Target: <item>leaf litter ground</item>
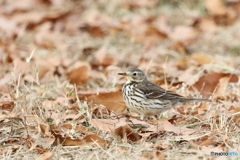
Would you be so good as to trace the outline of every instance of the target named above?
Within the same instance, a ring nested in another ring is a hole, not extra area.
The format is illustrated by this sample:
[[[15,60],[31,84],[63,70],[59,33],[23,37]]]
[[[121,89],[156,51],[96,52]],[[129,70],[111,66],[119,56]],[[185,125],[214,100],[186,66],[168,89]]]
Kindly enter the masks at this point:
[[[1,159],[36,159],[40,160],[55,159],[199,159],[215,159],[219,158],[228,159],[240,157],[225,157],[211,156],[210,152],[235,152],[240,154],[239,137],[239,97],[240,93],[239,76],[239,58],[240,50],[239,46],[240,32],[239,9],[240,5],[239,1],[226,1],[210,0],[201,2],[185,0],[181,2],[169,1],[140,0],[136,1],[93,1],[89,0],[77,1],[56,0],[52,1],[28,0],[19,1],[2,1],[0,7],[0,34],[0,119],[1,123],[0,152]],[[125,111],[126,107],[121,96],[121,88],[126,80],[116,74],[125,70],[130,67],[140,68],[146,72],[150,80],[173,92],[189,97],[210,98],[213,103],[188,103],[177,106],[162,114],[160,121],[150,117],[141,122],[137,114]]]

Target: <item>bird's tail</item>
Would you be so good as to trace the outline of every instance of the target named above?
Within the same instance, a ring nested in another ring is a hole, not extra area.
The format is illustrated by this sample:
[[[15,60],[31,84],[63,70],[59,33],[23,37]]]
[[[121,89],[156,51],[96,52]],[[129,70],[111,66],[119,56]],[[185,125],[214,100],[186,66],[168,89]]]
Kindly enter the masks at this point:
[[[180,101],[182,102],[200,102],[204,101],[208,102],[212,102],[212,101],[208,99],[204,99],[190,98],[185,98]]]

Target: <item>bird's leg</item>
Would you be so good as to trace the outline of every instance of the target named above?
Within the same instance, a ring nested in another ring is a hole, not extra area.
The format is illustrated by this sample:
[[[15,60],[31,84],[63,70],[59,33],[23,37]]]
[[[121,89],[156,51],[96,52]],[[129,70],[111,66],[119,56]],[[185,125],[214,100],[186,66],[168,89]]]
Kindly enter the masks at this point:
[[[154,115],[154,116],[158,121],[160,119],[160,115]]]
[[[143,121],[145,117],[145,115],[140,115],[140,119]]]

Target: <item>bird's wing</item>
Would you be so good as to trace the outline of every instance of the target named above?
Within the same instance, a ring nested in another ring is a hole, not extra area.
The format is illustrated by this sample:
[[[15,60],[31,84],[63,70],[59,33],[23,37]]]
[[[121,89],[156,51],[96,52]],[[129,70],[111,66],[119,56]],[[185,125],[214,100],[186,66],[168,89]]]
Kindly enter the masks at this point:
[[[145,97],[151,99],[162,99],[166,100],[179,99],[186,98],[182,96],[172,92],[166,90],[162,88],[154,83],[150,82],[142,84],[137,84],[139,85],[143,85],[145,86],[137,87],[143,94],[144,92]]]

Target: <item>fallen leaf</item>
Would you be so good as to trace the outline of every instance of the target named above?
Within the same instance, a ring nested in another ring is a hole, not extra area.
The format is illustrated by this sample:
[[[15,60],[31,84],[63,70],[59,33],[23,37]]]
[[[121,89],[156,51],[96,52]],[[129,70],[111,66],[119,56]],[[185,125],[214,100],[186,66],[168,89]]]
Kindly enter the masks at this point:
[[[187,49],[185,45],[182,41],[177,41],[173,43],[169,48],[172,50],[174,50],[178,52],[183,55],[186,55],[187,51]]]
[[[198,26],[199,29],[203,31],[212,32],[216,31],[217,27],[217,25],[214,20],[213,18],[209,17],[200,17],[202,18],[198,18],[196,21],[194,26]]]
[[[123,126],[121,126],[115,129],[114,133],[122,138],[126,138],[125,137],[129,140],[134,141],[138,141],[142,139],[142,136],[137,133],[136,133],[127,125]]]
[[[53,76],[54,72],[55,71],[57,66],[60,66],[61,62],[61,59],[59,57],[56,57],[52,58],[48,58],[47,60],[43,60],[39,59],[37,62],[38,67],[39,69],[39,73],[38,75],[40,80],[44,78],[46,75],[50,75]]]
[[[239,128],[240,126],[240,107],[238,106],[237,106],[234,111],[233,118],[233,123],[234,121]]]
[[[189,57],[190,60],[194,60],[195,61],[199,64],[201,65],[208,64],[212,62],[213,57],[212,57],[205,53],[195,53],[190,56]]]
[[[213,56],[208,55],[204,53],[195,53],[189,56],[185,56],[185,57],[181,59],[176,61],[175,64],[179,69],[184,70],[190,70],[188,69],[192,66],[196,67],[197,66],[205,65],[206,64],[210,64],[214,58]]]
[[[171,33],[169,35],[170,38],[175,41],[182,41],[195,40],[199,34],[199,32],[195,29],[191,27],[185,26],[178,26],[176,27],[175,27]]]
[[[115,129],[121,126],[127,125],[126,119],[120,118],[122,119],[92,119],[88,122],[93,126],[94,126],[94,127],[106,132],[114,132]]]
[[[106,47],[104,46],[103,46],[94,53],[94,57],[95,57],[99,64],[98,65],[108,66],[114,63],[114,58],[110,56],[107,52],[108,52]]]
[[[7,114],[4,114],[0,113],[0,121],[6,120],[4,121],[9,121],[9,119],[13,119],[16,118],[16,119],[20,117],[21,113],[19,114],[11,112]]]
[[[95,134],[91,134],[89,135],[88,135],[81,139],[73,139],[69,137],[65,138],[61,138],[62,144],[62,145],[69,146],[79,146],[89,144],[89,143],[94,145],[96,143],[99,145],[103,146],[103,145],[107,144],[107,141],[104,140],[97,135]]]
[[[34,10],[34,11],[24,13],[19,13],[12,16],[11,19],[13,21],[20,25],[22,25],[26,24],[30,27],[32,27],[45,22],[46,21],[56,20],[67,15],[70,11],[70,9],[69,8],[65,8],[65,10],[46,10],[41,12],[37,11]]]
[[[207,10],[211,15],[222,15],[226,14],[227,10],[227,9],[223,1],[221,0],[204,0],[204,3]]]
[[[49,149],[39,148],[41,147],[37,147],[32,150],[39,152],[37,153],[43,154],[47,152],[49,151]],[[45,155],[43,155],[43,156],[44,156]]]
[[[52,152],[49,151],[45,153],[44,154],[37,158],[34,159],[36,160],[52,160],[53,158]]]
[[[13,2],[9,4],[6,5],[1,9],[3,13],[9,14],[13,12],[20,11],[25,11],[30,10],[37,5],[37,6],[40,5],[39,1],[37,0],[21,0],[17,1],[13,3]]]
[[[209,110],[209,105],[206,103],[201,103],[200,106],[196,107],[197,111],[197,114],[202,114]]]
[[[191,66],[187,67],[187,69],[183,71],[183,72],[179,77],[178,75],[178,80],[181,82],[183,82],[187,85],[192,85],[198,81],[201,76],[201,74],[196,74],[196,67],[194,66]],[[194,74],[194,78],[193,76]]]
[[[200,146],[207,146],[211,145],[214,141],[215,138],[213,137],[209,137],[209,138],[201,143]]]
[[[68,76],[70,80],[71,83],[74,83],[78,85],[81,85],[87,82],[89,78],[91,69],[91,67],[89,63],[84,61],[78,61],[76,62],[68,68],[67,73],[68,71]]]
[[[23,115],[24,119],[25,117],[26,123],[30,124],[33,123],[37,124],[44,123],[44,120],[39,117],[36,115],[27,115],[29,114]]]
[[[230,80],[231,77],[223,77],[219,79],[219,81],[216,92],[215,92],[214,96],[218,97],[222,97],[226,96],[226,89]]]
[[[212,72],[214,73],[209,73],[205,74],[201,77],[199,79],[193,86],[194,87],[198,90],[202,92],[201,93],[203,96],[203,98],[208,98],[213,92],[216,88],[218,84],[220,79],[224,77],[230,77],[229,82],[238,82],[238,76],[234,74],[230,74],[220,73]]]
[[[102,29],[104,28],[98,25],[88,24],[86,23],[79,27],[81,30],[82,31],[88,32],[89,34],[95,37],[103,37],[107,34],[105,30],[106,29]]]
[[[15,78],[18,79],[20,75],[27,74],[25,73],[29,72],[31,67],[30,68],[30,64],[26,63],[26,61],[24,61],[21,59],[17,57],[14,57],[13,61],[14,67],[13,71],[14,75]]]
[[[0,17],[0,29],[5,32],[6,35],[4,36],[7,36],[9,38],[13,38],[20,33],[19,32],[20,29],[15,22],[8,19],[4,17]],[[4,37],[3,35],[0,39],[2,39]]]
[[[12,101],[0,101],[0,107],[2,111],[5,110],[9,111],[9,112],[13,110],[14,106],[14,102]]]
[[[41,133],[45,136],[51,137],[52,135],[52,133],[50,131],[50,126],[46,124],[42,123],[39,123],[39,126],[41,130]]]
[[[121,113],[124,109],[125,111],[126,106],[123,100],[122,93],[121,91],[114,91],[116,92],[104,93],[99,93],[94,95],[88,94],[78,94],[79,99],[87,99],[88,102],[92,102],[93,104],[104,105],[107,109],[116,113],[117,114]]]
[[[163,130],[169,132],[173,132],[177,134],[185,135],[189,135],[197,131],[199,129],[189,129],[183,126],[183,127],[174,126],[167,120],[166,120],[162,119],[164,120],[160,120],[154,121],[158,123],[159,127],[159,128],[163,127]],[[158,128],[157,126],[156,129]]]
[[[7,84],[12,82],[10,81],[13,81],[13,76],[9,73],[10,74],[5,74],[2,78],[1,76],[0,83],[0,93],[6,93],[10,92],[10,87],[11,89],[10,85]]]
[[[84,134],[89,133],[91,132],[91,131],[82,125],[78,125],[66,124],[60,124],[59,127],[68,129],[69,130],[70,129],[76,131],[74,132],[86,133]]]
[[[121,5],[124,7],[126,7],[130,9],[140,8],[142,7],[153,8],[157,5],[157,1],[153,0],[131,0],[133,1],[123,0],[125,1],[121,1]]]
[[[108,142],[104,140],[97,135],[95,134],[90,134],[92,135],[88,135],[83,138],[84,141],[89,142],[96,142],[101,145],[103,145]]]
[[[37,33],[35,35],[34,40],[35,44],[39,47],[45,48],[51,50],[56,48],[58,40],[60,39],[60,35],[56,33],[51,30],[52,26],[52,23],[48,22],[46,22],[42,24],[37,27]]]

